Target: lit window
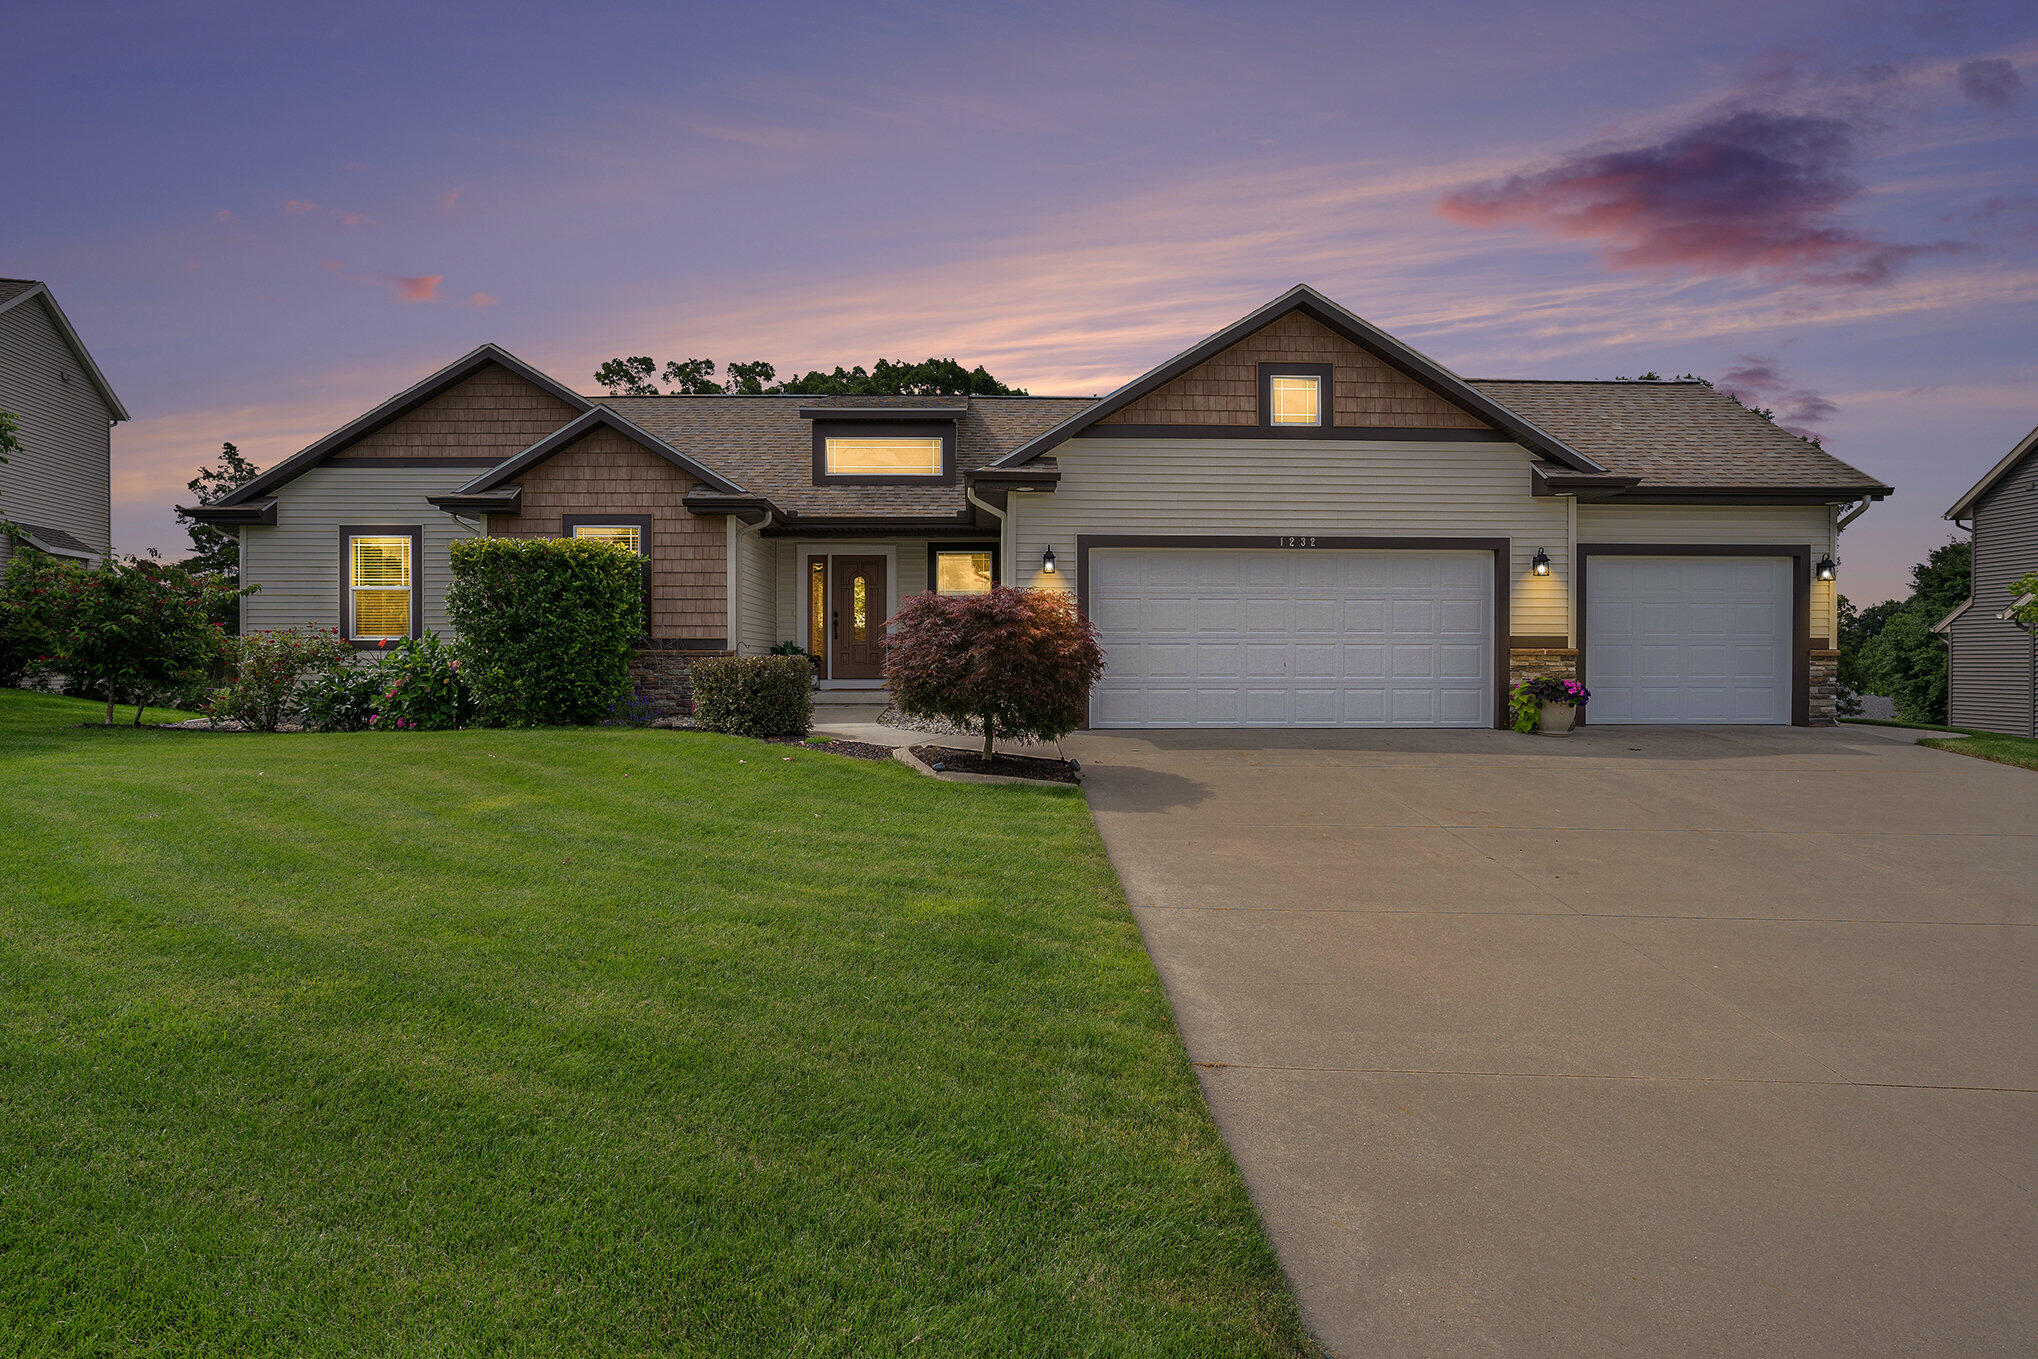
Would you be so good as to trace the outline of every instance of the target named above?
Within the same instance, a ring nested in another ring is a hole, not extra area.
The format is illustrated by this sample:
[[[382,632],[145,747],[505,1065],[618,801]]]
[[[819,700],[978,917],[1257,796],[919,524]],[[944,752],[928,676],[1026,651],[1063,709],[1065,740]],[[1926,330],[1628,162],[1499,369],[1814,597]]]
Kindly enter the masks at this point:
[[[1276,425],[1321,425],[1321,378],[1315,375],[1287,376],[1276,375],[1269,378],[1270,423]]]
[[[817,556],[809,560],[809,649],[816,654],[820,654],[827,640],[826,560]]]
[[[994,584],[994,560],[992,552],[987,550],[942,550],[935,554],[935,590],[940,595],[972,595],[988,593]]]
[[[572,537],[612,542],[626,547],[633,552],[642,555],[641,530],[638,525],[630,524],[615,525],[576,525],[572,531]]]
[[[941,437],[830,437],[825,440],[824,468],[827,475],[940,476],[943,471],[943,441]]]
[[[412,540],[409,536],[362,536],[350,538],[350,592],[352,611],[349,636],[353,640],[374,641],[404,638],[411,634]]]

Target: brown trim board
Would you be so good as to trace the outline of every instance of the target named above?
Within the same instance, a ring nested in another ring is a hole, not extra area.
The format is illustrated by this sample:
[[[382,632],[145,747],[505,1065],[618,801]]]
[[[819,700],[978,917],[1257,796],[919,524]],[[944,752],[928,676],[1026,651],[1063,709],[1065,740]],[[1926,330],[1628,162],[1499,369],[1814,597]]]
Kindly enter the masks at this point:
[[[1652,556],[1787,557],[1793,562],[1793,647],[1791,721],[1793,726],[1809,726],[1811,548],[1807,546],[1752,544],[1577,543],[1575,550],[1577,578],[1576,627],[1578,635],[1577,675],[1580,683],[1589,686],[1588,594],[1591,559],[1596,556]],[[1578,710],[1579,724],[1586,722],[1589,707]]]
[[[1501,729],[1510,725],[1507,698],[1510,659],[1511,571],[1512,542],[1509,538],[1300,536],[1309,546],[1298,546],[1298,536],[1289,535],[1078,535],[1076,542],[1077,573],[1076,590],[1078,605],[1087,617],[1090,556],[1094,549],[1149,548],[1287,549],[1301,551],[1332,550],[1473,551],[1493,554],[1492,642],[1494,726]]]
[[[422,614],[425,585],[425,558],[421,525],[342,524],[337,527],[339,560],[338,626],[343,641],[358,650],[385,649],[386,642],[371,640],[363,641],[354,639],[351,613],[352,561],[350,539],[356,536],[409,536],[411,543],[410,638],[421,637],[423,632]]]
[[[1497,430],[1423,427],[1338,425],[1296,426],[1174,424],[1097,424],[1075,436],[1085,439],[1176,438],[1185,439],[1305,439],[1365,442],[1516,443],[1512,436]]]

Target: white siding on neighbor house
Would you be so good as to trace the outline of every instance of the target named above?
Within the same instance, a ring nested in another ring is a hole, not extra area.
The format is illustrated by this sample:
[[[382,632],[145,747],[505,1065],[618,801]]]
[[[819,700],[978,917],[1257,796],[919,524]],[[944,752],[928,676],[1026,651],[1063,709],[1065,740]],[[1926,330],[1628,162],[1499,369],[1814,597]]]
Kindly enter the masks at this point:
[[[1078,439],[1055,450],[1063,478],[1052,493],[1014,493],[1010,498],[1012,561],[1006,567],[1010,584],[1076,589],[1077,537],[1103,534],[1508,538],[1512,544],[1510,633],[1517,635],[1569,635],[1567,499],[1531,495],[1530,455],[1518,446],[1500,443],[1242,439]],[[1553,561],[1549,577],[1532,576],[1530,560],[1540,547]],[[1059,570],[1051,577],[1041,571],[1042,552],[1052,546]]]
[[[739,526],[737,533],[737,574],[738,631],[731,648],[742,654],[765,654],[780,639],[776,634],[777,601],[776,554],[774,542]]]
[[[449,547],[453,541],[476,535],[477,530],[428,503],[427,496],[445,494],[473,474],[468,468],[349,467],[343,463],[328,463],[305,472],[278,492],[278,523],[270,527],[247,527],[243,533],[242,578],[261,584],[261,590],[245,599],[242,622],[247,629],[273,629],[304,625],[340,627],[339,596],[343,571],[341,525],[419,526],[423,533],[423,561],[414,565],[414,588],[422,589],[423,621],[428,631],[451,635],[443,600],[450,581]]]
[[[1660,506],[1587,503],[1578,505],[1578,542],[1585,543],[1749,544],[1807,546],[1814,561],[1828,552],[1838,557],[1834,510],[1828,505],[1794,506]],[[1828,638],[1828,646],[1836,646],[1836,583],[1812,581],[1810,632],[1814,639]]]
[[[110,503],[110,425],[112,413],[40,299],[35,296],[0,314],[0,409],[19,415],[22,449],[0,466],[0,516],[27,524],[59,529],[78,537],[103,556],[111,550]],[[7,554],[6,540],[0,536],[0,562]]]

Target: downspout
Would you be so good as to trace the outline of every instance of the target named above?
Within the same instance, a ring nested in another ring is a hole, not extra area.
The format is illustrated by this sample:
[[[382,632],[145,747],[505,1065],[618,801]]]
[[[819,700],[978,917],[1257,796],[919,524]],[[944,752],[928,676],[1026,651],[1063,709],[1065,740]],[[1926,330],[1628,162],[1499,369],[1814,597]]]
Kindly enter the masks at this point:
[[[973,487],[965,485],[965,496],[968,503],[994,517],[999,523],[999,530],[1001,573],[1008,579],[998,580],[996,584],[1011,584],[1010,578],[1016,566],[1012,556],[1011,525],[1006,511],[993,506],[978,497]]]

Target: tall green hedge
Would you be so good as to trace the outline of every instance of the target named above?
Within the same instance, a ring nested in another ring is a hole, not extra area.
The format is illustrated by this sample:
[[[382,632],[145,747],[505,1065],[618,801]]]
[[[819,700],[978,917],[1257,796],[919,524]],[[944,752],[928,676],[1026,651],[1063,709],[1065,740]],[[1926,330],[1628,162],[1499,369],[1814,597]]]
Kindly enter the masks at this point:
[[[447,596],[447,612],[459,635],[461,674],[472,693],[478,718],[488,725],[523,726],[591,724],[602,720],[630,689],[628,664],[644,631],[642,558],[616,543],[585,539],[472,538],[451,544],[452,584]]]

